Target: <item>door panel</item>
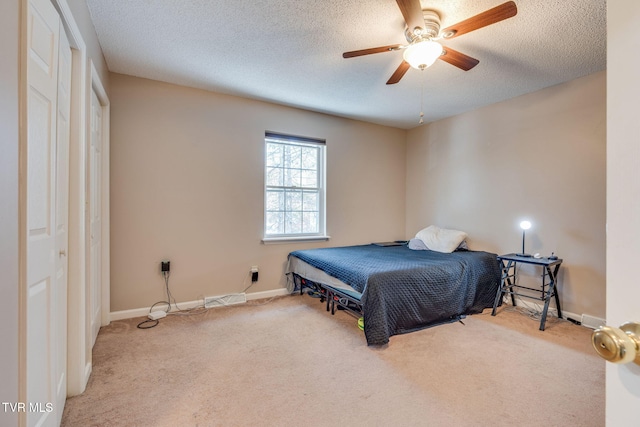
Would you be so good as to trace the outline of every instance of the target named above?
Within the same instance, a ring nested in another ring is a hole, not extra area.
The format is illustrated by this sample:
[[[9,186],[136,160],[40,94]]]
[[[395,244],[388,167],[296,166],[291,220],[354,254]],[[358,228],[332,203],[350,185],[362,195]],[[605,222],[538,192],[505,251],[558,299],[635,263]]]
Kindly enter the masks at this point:
[[[607,214],[606,319],[609,326],[618,327],[623,323],[631,321],[640,322],[640,291],[635,266],[640,256],[640,249],[637,244],[640,234],[640,224],[637,220],[640,216],[640,146],[637,139],[640,134],[640,123],[638,119],[636,94],[640,93],[640,82],[637,77],[637,70],[640,65],[640,57],[628,53],[637,51],[640,44],[640,34],[637,30],[637,24],[640,20],[640,3],[636,0],[607,1],[607,203]],[[622,365],[606,363],[606,426],[611,427],[639,426],[637,411],[630,408],[638,408],[640,404],[640,366],[633,363]]]
[[[55,99],[49,99],[52,95],[44,89],[45,93],[40,92],[38,86],[29,87],[28,101],[28,113],[31,119],[28,125],[28,178],[29,182],[28,203],[28,223],[29,237],[33,239],[46,239],[51,233],[51,199],[52,195],[51,180],[51,151],[54,143],[52,136],[55,136],[55,125],[52,121],[55,105]]]
[[[27,357],[27,403],[42,403],[53,402],[51,367],[50,358],[46,357],[49,353],[49,345],[50,329],[48,311],[50,300],[51,278],[47,278],[31,285],[28,291],[29,308],[30,312],[27,323],[28,335],[27,344],[28,348]],[[40,417],[32,413],[28,413],[28,425],[33,425],[47,421],[47,418],[54,419],[48,414],[44,414]]]
[[[58,68],[59,18],[56,11],[48,0],[29,0],[27,16],[27,100],[26,177],[26,283],[26,355],[26,402],[44,405],[55,402],[55,376],[57,312],[54,299],[56,276],[56,235],[55,231],[56,203],[56,155]],[[57,425],[57,412],[63,409],[56,404],[53,412],[28,411],[26,415],[27,426]]]
[[[91,94],[91,128],[89,152],[89,221],[90,237],[89,295],[88,304],[90,316],[91,332],[91,347],[95,343],[101,324],[102,260],[102,222],[101,213],[102,187],[101,183],[102,171],[102,131],[103,127],[102,116],[102,106],[93,88]]]
[[[68,233],[69,203],[69,154],[71,99],[71,76],[72,60],[71,49],[63,28],[61,26],[59,48],[57,107],[56,175],[56,249],[55,253],[56,265],[56,278],[53,289],[54,293],[55,341],[55,388],[57,407],[61,409],[57,413],[57,419],[60,423],[67,392],[67,312],[68,278]]]

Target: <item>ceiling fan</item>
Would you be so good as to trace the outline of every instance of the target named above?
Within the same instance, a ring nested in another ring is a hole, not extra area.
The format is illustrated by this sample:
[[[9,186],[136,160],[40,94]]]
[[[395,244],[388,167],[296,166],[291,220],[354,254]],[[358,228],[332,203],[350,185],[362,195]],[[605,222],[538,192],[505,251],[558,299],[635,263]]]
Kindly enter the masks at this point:
[[[440,16],[436,11],[428,9],[423,10],[419,0],[396,0],[407,26],[405,36],[409,44],[405,45],[397,44],[347,52],[343,53],[343,58],[350,58],[372,54],[399,50],[403,50],[403,61],[386,83],[387,85],[398,83],[410,67],[423,70],[433,64],[437,58],[466,71],[470,70],[478,64],[478,60],[462,53],[441,45],[438,40],[448,40],[517,15],[517,7],[513,1],[509,1],[444,29],[440,30]]]

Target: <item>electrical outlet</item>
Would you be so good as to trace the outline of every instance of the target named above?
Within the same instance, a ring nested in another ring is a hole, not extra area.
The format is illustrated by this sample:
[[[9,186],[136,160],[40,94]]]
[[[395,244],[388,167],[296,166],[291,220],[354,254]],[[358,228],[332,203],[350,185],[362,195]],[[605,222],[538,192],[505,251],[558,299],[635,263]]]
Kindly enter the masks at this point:
[[[252,266],[250,270],[251,274],[251,279],[252,283],[257,282],[258,280],[258,266]]]
[[[170,272],[170,261],[162,261],[161,264],[161,272]]]

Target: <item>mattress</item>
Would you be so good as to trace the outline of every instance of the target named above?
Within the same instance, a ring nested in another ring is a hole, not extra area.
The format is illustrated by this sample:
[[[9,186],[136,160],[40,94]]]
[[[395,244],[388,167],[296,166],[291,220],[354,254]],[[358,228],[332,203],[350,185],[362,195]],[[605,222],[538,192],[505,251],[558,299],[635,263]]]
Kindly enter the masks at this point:
[[[364,308],[365,334],[369,345],[385,345],[391,336],[457,320],[466,315],[482,312],[483,309],[492,307],[500,281],[500,267],[496,254],[478,251],[458,251],[448,254],[431,251],[413,251],[405,246],[383,247],[372,245],[314,249],[292,252],[289,256],[289,269],[298,268],[297,274],[310,280],[345,289],[351,289],[361,294],[361,301]],[[320,276],[309,277],[312,273]]]
[[[294,273],[304,278],[313,282],[322,284],[341,291],[346,292],[359,299],[362,294],[349,285],[300,259],[292,255],[288,260],[288,264],[286,270],[288,277],[287,284],[289,292],[294,292],[299,289],[295,289],[295,285],[289,273]]]

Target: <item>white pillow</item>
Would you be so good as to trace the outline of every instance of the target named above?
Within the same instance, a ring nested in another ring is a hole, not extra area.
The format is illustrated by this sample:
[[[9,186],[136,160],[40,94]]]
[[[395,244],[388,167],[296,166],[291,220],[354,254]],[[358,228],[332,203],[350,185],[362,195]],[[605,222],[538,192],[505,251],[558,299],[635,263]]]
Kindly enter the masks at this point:
[[[422,240],[416,238],[412,238],[408,243],[408,248],[414,250],[427,250],[429,249]]]
[[[420,231],[416,234],[415,238],[422,240],[430,250],[446,253],[451,253],[467,238],[467,234],[461,231],[456,230],[444,229],[432,225]]]

